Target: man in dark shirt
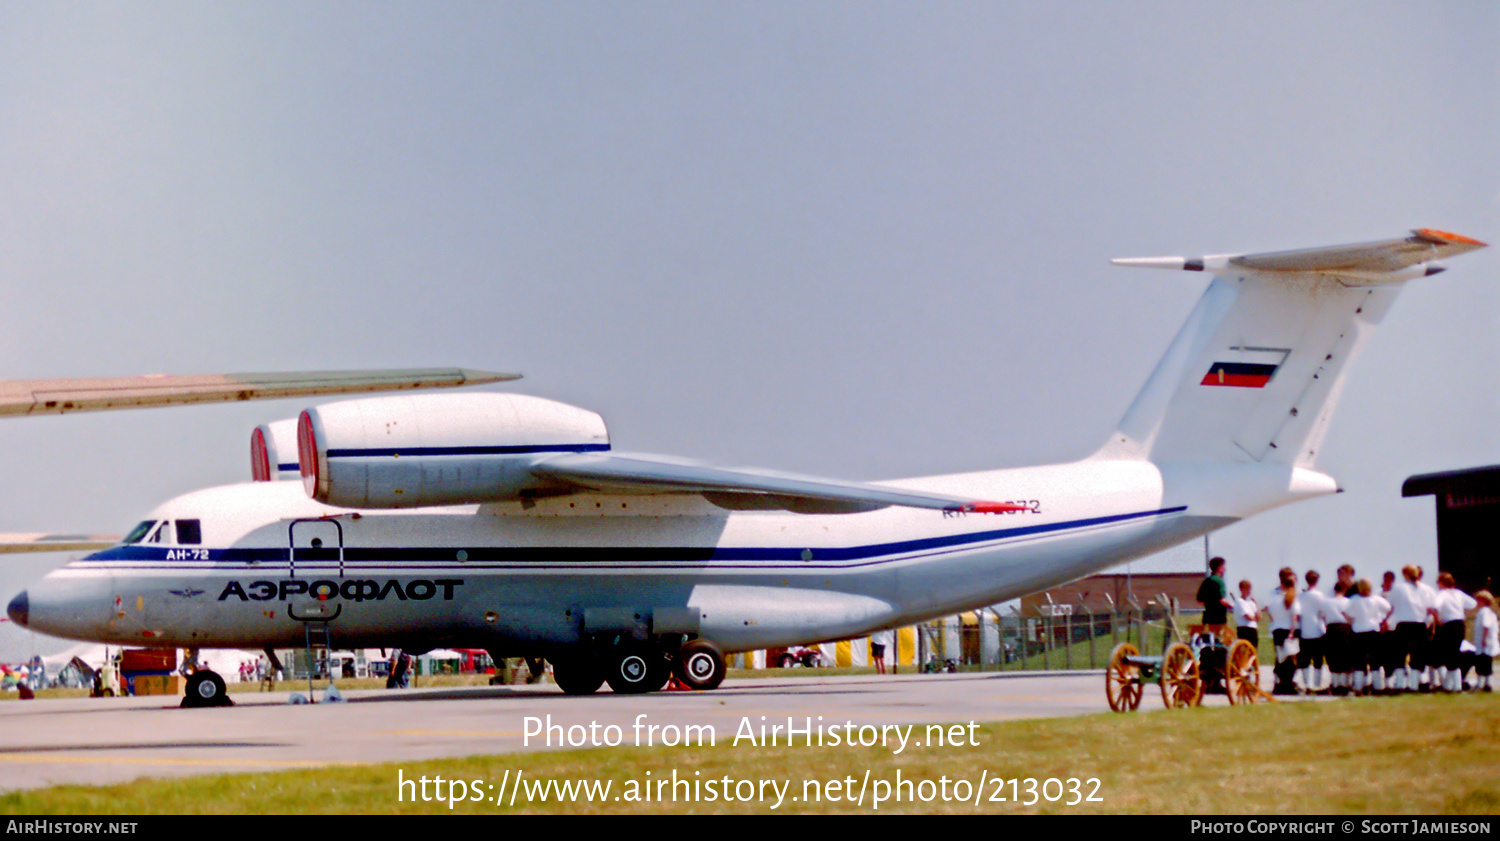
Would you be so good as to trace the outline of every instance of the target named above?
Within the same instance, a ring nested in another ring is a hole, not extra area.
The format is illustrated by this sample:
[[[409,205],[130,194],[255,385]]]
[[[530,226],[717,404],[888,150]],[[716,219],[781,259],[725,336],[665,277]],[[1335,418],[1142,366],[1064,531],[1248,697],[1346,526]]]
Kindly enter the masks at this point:
[[[1203,621],[1205,625],[1223,625],[1227,623],[1227,610],[1232,606],[1227,597],[1227,590],[1223,575],[1225,567],[1225,558],[1215,557],[1209,561],[1209,574],[1201,584],[1197,594],[1197,600],[1204,606]]]
[[[1203,621],[1206,632],[1218,635],[1228,621],[1228,610],[1232,605],[1228,598],[1227,588],[1223,576],[1226,561],[1221,557],[1215,557],[1209,561],[1209,574],[1201,584],[1197,594],[1197,600],[1204,605]],[[1224,676],[1226,649],[1218,647],[1203,649],[1200,653],[1200,664],[1206,692],[1221,695],[1224,691]]]

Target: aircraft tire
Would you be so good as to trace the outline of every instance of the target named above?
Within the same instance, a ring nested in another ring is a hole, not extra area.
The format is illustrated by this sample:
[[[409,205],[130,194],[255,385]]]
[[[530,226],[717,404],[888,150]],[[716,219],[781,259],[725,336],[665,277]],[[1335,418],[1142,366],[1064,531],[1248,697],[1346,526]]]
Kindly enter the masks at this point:
[[[605,679],[616,694],[643,694],[660,689],[671,675],[667,662],[658,650],[650,646],[629,644],[618,647],[611,653]]]
[[[604,682],[605,676],[594,659],[581,657],[561,660],[552,659],[554,680],[563,693],[569,695],[586,695],[595,693]]]
[[[210,670],[200,670],[195,672],[188,678],[183,706],[194,707],[228,706],[232,703],[228,700],[226,684],[218,674]]]
[[[692,689],[705,691],[715,689],[723,682],[727,669],[725,659],[722,653],[716,645],[706,640],[698,639],[687,643],[680,649],[673,661],[673,671],[679,682]]]

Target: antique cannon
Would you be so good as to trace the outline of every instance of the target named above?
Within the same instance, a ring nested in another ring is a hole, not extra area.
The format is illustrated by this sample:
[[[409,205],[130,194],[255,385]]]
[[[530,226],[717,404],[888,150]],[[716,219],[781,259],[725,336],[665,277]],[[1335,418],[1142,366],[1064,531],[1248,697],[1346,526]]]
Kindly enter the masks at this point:
[[[1165,705],[1170,708],[1200,705],[1207,685],[1222,687],[1232,705],[1254,703],[1266,695],[1260,688],[1260,666],[1257,650],[1246,640],[1237,640],[1233,627],[1194,625],[1189,628],[1189,643],[1172,642],[1161,656],[1142,655],[1131,643],[1120,643],[1112,651],[1106,673],[1106,697],[1112,710],[1118,712],[1138,709],[1146,682],[1159,684]]]

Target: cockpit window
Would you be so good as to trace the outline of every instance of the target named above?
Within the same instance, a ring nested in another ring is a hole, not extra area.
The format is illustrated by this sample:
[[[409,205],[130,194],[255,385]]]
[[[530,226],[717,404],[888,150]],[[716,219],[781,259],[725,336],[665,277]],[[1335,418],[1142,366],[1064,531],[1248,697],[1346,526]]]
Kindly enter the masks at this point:
[[[152,543],[171,543],[171,521],[161,521],[158,527],[147,537],[145,542]]]
[[[122,544],[133,544],[141,541],[156,523],[148,520],[140,523],[130,531],[128,535],[122,540]]]
[[[179,545],[196,545],[201,544],[201,521],[197,519],[176,520],[177,540]]]

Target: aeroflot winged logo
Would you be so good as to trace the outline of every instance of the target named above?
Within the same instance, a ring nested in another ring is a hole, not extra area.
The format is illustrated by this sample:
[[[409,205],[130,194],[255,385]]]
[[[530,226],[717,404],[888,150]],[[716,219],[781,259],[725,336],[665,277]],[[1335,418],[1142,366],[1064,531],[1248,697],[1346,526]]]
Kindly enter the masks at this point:
[[[1259,388],[1265,387],[1290,353],[1289,349],[1240,346],[1229,348],[1221,361],[1215,361],[1199,385]]]

